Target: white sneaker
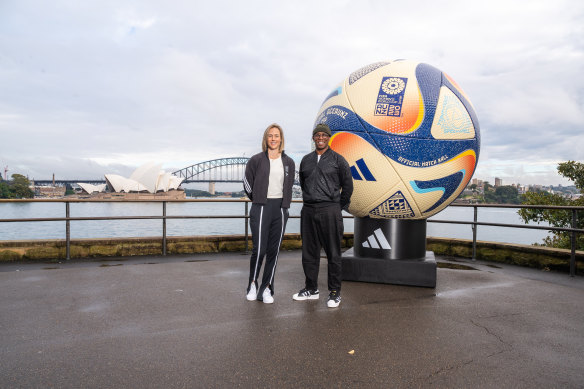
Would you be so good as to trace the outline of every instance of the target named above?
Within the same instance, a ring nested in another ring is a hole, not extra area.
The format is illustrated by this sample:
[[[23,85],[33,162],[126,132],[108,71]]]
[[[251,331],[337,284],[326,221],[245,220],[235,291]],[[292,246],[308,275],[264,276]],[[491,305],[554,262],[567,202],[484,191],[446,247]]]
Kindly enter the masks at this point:
[[[274,302],[274,299],[272,295],[269,287],[266,287],[262,295],[263,302],[267,304],[270,304]]]
[[[338,307],[341,301],[341,297],[339,292],[337,291],[331,291],[328,298],[327,305],[330,308],[334,308]]]
[[[253,301],[257,299],[257,291],[255,283],[256,282],[252,282],[250,289],[246,296],[246,299],[249,301]]]
[[[319,291],[318,289],[312,290],[306,289],[308,288],[304,288],[299,291],[299,292],[294,294],[293,297],[294,300],[301,301],[311,299],[319,299]]]

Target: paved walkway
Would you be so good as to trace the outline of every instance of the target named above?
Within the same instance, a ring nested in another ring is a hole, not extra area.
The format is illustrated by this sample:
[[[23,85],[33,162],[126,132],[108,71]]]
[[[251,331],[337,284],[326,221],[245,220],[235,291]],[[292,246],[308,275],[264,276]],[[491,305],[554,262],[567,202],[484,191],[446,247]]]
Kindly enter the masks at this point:
[[[0,387],[113,388],[212,388],[239,387],[318,388],[339,387],[362,388],[378,387],[479,388],[582,388],[584,384],[584,278],[527,269],[437,257],[439,266],[468,265],[470,270],[439,268],[436,289],[350,282],[343,283],[341,308],[328,309],[324,293],[319,301],[295,302],[290,297],[304,284],[299,251],[282,253],[277,269],[275,304],[248,302],[244,298],[248,267],[247,256],[238,253],[144,258],[59,264],[0,264]],[[322,262],[320,283],[326,286],[326,259]]]

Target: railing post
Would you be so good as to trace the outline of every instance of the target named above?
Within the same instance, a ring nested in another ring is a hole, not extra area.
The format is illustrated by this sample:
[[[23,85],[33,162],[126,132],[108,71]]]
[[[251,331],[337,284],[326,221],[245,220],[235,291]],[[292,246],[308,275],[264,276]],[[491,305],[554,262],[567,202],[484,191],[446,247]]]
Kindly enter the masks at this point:
[[[70,203],[67,201],[65,202],[66,206],[66,260],[70,260],[70,219],[69,221],[70,215]]]
[[[571,247],[570,270],[570,277],[574,277],[576,273],[576,263],[575,259],[576,243],[576,232],[572,231],[571,234]],[[577,214],[576,209],[572,209],[572,228],[575,229],[577,224]]]
[[[246,254],[249,253],[249,249],[248,236],[249,232],[248,230],[249,226],[248,219],[248,204],[249,204],[246,200],[245,202],[245,216],[244,220],[245,224],[245,250]]]
[[[163,256],[167,256],[167,252],[166,227],[166,201],[161,202],[163,203],[163,209],[163,233],[162,252]]]
[[[475,204],[475,206],[473,206],[474,212],[474,217],[473,219],[474,223],[472,226],[473,235],[472,252],[472,260],[476,262],[476,240],[477,230],[478,212],[478,208]]]

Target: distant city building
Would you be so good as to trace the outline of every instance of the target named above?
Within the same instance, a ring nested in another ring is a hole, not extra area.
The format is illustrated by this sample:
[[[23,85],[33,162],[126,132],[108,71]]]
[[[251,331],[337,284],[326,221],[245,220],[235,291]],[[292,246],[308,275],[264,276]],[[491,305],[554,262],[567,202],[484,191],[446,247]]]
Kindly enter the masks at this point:
[[[478,187],[482,187],[483,185],[483,181],[476,178],[473,178],[472,180],[472,184],[476,185]]]
[[[519,183],[512,183],[511,186],[517,189],[519,195],[520,194],[524,194],[526,192],[526,188]]]
[[[34,186],[33,189],[35,197],[54,198],[59,198],[65,196],[66,188],[65,186]]]
[[[513,183],[509,185],[516,188],[520,195],[530,192],[547,192],[561,195],[567,198],[572,198],[572,199],[580,197],[579,189],[572,185],[568,185],[568,186],[560,184],[556,185],[545,185],[539,184],[523,185],[520,183]],[[472,179],[467,186],[475,185],[479,192],[479,193],[483,193],[484,187],[484,183],[490,181],[484,181],[477,178],[472,178]],[[494,187],[503,186],[503,179],[496,177],[494,179]]]
[[[538,192],[543,190],[543,186],[539,184],[535,184],[537,185],[530,185],[527,189],[527,191]]]

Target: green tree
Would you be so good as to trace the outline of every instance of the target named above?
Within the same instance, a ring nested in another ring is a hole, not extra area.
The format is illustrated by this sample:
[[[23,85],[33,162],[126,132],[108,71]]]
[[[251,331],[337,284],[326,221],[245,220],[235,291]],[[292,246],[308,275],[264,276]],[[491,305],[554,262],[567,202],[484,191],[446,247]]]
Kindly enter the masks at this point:
[[[515,187],[511,186],[500,186],[495,189],[495,196],[498,204],[520,204],[520,199],[518,194],[518,190]]]
[[[10,192],[10,188],[6,181],[0,181],[0,198],[6,199],[11,198],[13,198],[13,195],[11,191]]]
[[[10,190],[13,194],[15,198],[34,198],[34,192],[30,188],[30,183],[28,179],[24,176],[19,174],[12,174],[12,182],[10,186]]]
[[[545,222],[554,227],[568,228],[572,227],[572,212],[567,210],[520,209],[518,213],[525,223],[532,222],[540,223]],[[523,197],[522,204],[529,205],[548,205],[571,206],[584,206],[584,198],[572,200],[557,194],[551,194],[547,192],[528,192]],[[574,181],[577,188],[583,193],[584,189],[584,167],[582,163],[571,161],[558,164],[558,171],[561,175]],[[544,246],[569,249],[571,246],[571,233],[565,232],[551,232],[551,235],[544,239],[543,244]],[[577,211],[577,217],[576,228],[580,229],[584,228],[584,211]],[[580,250],[584,250],[584,236],[579,233],[576,237],[576,249]]]
[[[584,164],[578,162],[572,161],[561,163],[558,166],[558,172],[563,176],[573,181],[574,181],[575,186],[579,189],[581,193],[584,193]]]

